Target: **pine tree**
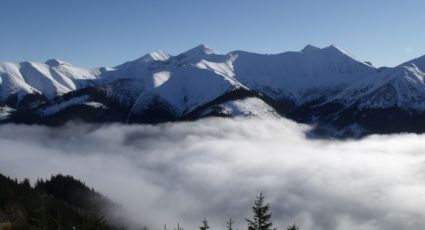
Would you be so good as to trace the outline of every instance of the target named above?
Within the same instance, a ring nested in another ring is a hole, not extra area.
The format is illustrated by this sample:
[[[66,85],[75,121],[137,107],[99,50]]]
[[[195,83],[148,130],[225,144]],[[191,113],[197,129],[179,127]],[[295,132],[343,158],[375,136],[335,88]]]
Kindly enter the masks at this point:
[[[208,226],[208,222],[206,218],[206,216],[202,222],[201,221],[202,225],[198,228],[201,230],[207,230],[211,227]]]
[[[85,214],[84,219],[82,224],[81,229],[85,230],[104,229],[106,228],[106,222],[105,217],[101,214],[99,209],[95,208],[93,208],[86,213]]]
[[[30,182],[28,178],[24,178],[24,179],[21,183],[23,187],[27,189],[31,188],[31,186]]]
[[[32,215],[31,213],[30,224],[35,228],[38,230],[48,230],[49,228],[49,219],[47,211],[47,205],[45,200],[44,197],[41,200],[40,207],[36,209],[34,209]]]
[[[234,223],[231,217],[228,222],[226,224],[227,230],[233,230],[233,225]]]
[[[270,205],[268,204],[264,204],[264,197],[263,193],[260,193],[260,195],[256,197],[256,199],[252,208],[253,214],[254,214],[252,219],[245,218],[248,223],[248,230],[274,230],[277,228],[272,228],[273,225],[271,221],[271,213],[269,213]]]
[[[289,226],[288,225],[287,230],[299,230],[299,227],[295,224]]]
[[[177,223],[177,228],[174,228],[174,230],[185,230],[179,225],[181,224]]]
[[[57,210],[56,217],[57,218],[53,217],[53,222],[55,223],[56,227],[57,230],[62,230],[64,229],[63,224],[63,220],[64,222],[62,214],[63,211],[61,210]]]

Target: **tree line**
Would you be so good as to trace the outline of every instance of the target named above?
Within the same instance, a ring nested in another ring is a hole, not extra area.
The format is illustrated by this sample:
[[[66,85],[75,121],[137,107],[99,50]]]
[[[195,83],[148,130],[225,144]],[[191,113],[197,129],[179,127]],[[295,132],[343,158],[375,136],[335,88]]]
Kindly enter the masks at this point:
[[[70,176],[56,175],[45,181],[39,178],[33,187],[28,179],[20,181],[6,177],[0,174],[0,230],[6,229],[55,230],[64,230],[68,229],[73,230],[103,230],[134,229],[134,224],[129,222],[129,220],[108,215],[108,210],[118,210],[120,206],[87,186],[82,182]],[[245,218],[248,230],[277,230],[273,226],[271,219],[270,204],[265,203],[263,192],[258,195],[251,210],[253,214],[251,218]],[[201,222],[198,230],[209,230],[210,227],[206,216]],[[234,222],[231,217],[226,224],[226,230],[234,230]],[[288,230],[298,230],[299,228],[295,224],[285,228]],[[174,230],[184,230],[179,223]],[[146,225],[142,230],[150,230]],[[165,225],[163,230],[168,230]]]
[[[256,198],[252,207],[253,216],[250,218],[244,218],[247,223],[247,230],[278,230],[273,226],[273,222],[271,220],[272,214],[270,211],[270,204],[265,203],[265,197],[263,193],[260,193]],[[209,230],[210,228],[206,217],[201,221],[201,225],[197,228],[200,230]],[[234,230],[234,222],[231,217],[226,223],[226,230]],[[295,223],[286,227],[286,230],[298,230],[300,229]],[[185,230],[177,223],[177,228],[173,230]],[[147,230],[149,229],[146,225],[143,230]],[[168,230],[166,224],[163,230]]]
[[[97,229],[123,229],[114,223],[118,222],[110,219],[104,211],[105,209],[116,207],[114,203],[102,195],[89,188],[82,182],[70,176],[57,175],[51,177],[48,181],[38,180],[33,187],[28,178],[20,181],[6,177],[0,174],[0,230],[9,229],[50,230],[48,229],[62,230],[69,229],[73,230],[82,229],[86,230]]]

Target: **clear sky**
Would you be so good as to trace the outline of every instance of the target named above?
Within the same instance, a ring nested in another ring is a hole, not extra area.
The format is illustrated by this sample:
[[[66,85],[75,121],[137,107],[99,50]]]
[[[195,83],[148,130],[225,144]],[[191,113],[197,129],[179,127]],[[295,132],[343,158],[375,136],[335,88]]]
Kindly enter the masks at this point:
[[[59,58],[77,65],[88,67],[103,66],[114,66],[139,57],[151,51],[160,50],[173,54],[177,54],[202,43],[220,52],[225,53],[235,50],[244,50],[261,53],[277,53],[290,50],[301,50],[307,43],[322,47],[334,44],[350,52],[360,59],[373,62],[377,66],[393,66],[408,60],[425,54],[425,1],[421,0],[242,0],[94,0],[2,0],[0,6],[0,61],[44,61],[50,58]]]

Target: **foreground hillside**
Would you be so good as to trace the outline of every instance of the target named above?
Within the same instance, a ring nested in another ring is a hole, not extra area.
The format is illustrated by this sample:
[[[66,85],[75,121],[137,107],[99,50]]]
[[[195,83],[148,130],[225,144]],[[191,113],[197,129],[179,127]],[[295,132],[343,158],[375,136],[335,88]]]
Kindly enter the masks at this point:
[[[86,185],[70,176],[57,175],[46,181],[39,180],[33,188],[27,178],[20,182],[11,179],[0,174],[0,229],[58,229],[73,229],[92,230],[96,229],[100,230],[115,229],[143,229],[130,224],[127,220],[117,218],[107,213],[112,211],[121,212],[120,207],[115,204],[102,195],[87,187]],[[274,230],[271,220],[270,205],[264,202],[264,196],[261,192],[255,202],[252,208],[253,212],[253,220],[246,218],[249,230]],[[200,230],[208,230],[210,227],[206,218],[201,223]],[[230,218],[226,225],[227,230],[233,230],[234,221]],[[299,229],[295,224],[287,227],[288,230],[295,230]],[[178,223],[177,230],[184,230]],[[142,228],[148,230],[147,225]]]
[[[120,208],[105,197],[91,189],[81,182],[69,176],[57,175],[46,181],[38,181],[33,188],[28,179],[19,182],[11,179],[0,174],[0,229],[120,229],[120,220],[115,218],[108,214],[106,210],[115,209]]]
[[[341,137],[356,137],[374,133],[425,132],[425,57],[421,57],[392,68],[385,67],[376,68],[371,63],[359,60],[349,53],[335,46],[330,46],[322,49],[309,45],[298,52],[287,52],[276,54],[258,54],[241,51],[234,51],[227,54],[221,54],[203,45],[201,45],[175,56],[159,51],[148,54],[136,60],[127,62],[112,68],[96,68],[88,69],[76,67],[69,63],[54,59],[41,63],[22,62],[18,63],[0,63],[1,88],[0,93],[0,120],[4,123],[10,122],[36,124],[60,125],[71,120],[82,120],[88,122],[97,122],[152,123],[181,120],[191,120],[211,116],[235,117],[240,116],[273,117],[285,117],[315,126],[314,134]]]

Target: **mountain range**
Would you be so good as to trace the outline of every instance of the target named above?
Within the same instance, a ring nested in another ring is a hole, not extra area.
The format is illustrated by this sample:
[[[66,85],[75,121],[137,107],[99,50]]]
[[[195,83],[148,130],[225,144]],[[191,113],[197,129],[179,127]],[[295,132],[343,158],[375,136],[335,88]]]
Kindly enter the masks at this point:
[[[349,53],[333,45],[323,48],[308,45],[300,51],[275,54],[261,54],[239,51],[221,54],[202,44],[185,52],[174,56],[161,51],[153,52],[135,60],[124,63],[115,67],[81,68],[60,60],[52,59],[42,63],[29,62],[11,63],[0,63],[0,123],[14,123],[60,125],[72,120],[81,120],[87,122],[155,123],[172,121],[191,120],[212,116],[229,117],[250,116],[263,118],[276,117],[285,117],[301,123],[311,124],[314,128],[309,134],[336,137],[359,137],[374,133],[385,134],[403,132],[425,133],[425,56],[406,62],[395,67],[375,67],[369,62],[359,60]]]

